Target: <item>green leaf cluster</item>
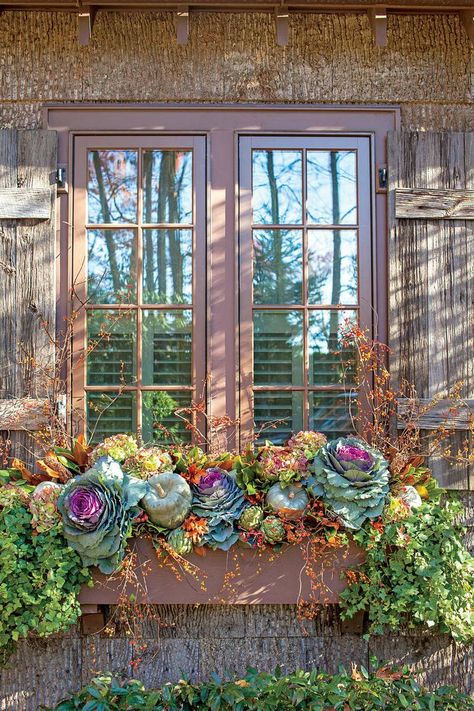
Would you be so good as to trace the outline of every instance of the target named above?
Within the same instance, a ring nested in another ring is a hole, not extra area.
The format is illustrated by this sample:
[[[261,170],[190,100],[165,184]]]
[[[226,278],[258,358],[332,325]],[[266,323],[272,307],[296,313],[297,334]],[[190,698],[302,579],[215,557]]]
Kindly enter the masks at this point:
[[[463,530],[458,523],[462,509],[461,504],[453,499],[441,503],[426,502],[410,516],[402,521],[386,523],[382,528],[375,528],[368,524],[353,537],[366,550],[366,562],[356,570],[354,579],[341,595],[342,616],[348,619],[361,610],[367,611],[371,633],[383,633],[386,628],[397,630],[405,623],[408,628],[421,625],[451,634],[456,641],[467,642],[474,640],[474,559],[465,548],[462,537]]]
[[[383,709],[394,711],[418,710],[437,711],[473,711],[474,700],[452,689],[444,687],[432,692],[421,689],[406,668],[397,674],[370,672],[363,668],[356,674],[352,674],[341,668],[338,674],[330,675],[313,670],[308,672],[300,670],[285,676],[278,669],[274,674],[260,673],[250,668],[242,679],[227,681],[212,673],[210,680],[202,683],[191,683],[183,679],[176,684],[167,684],[156,690],[146,690],[140,681],[133,680],[121,685],[108,675],[97,678],[75,696],[62,702],[56,707],[56,711],[72,711],[77,708],[86,711],[115,711],[128,709],[154,711],[280,711],[347,711],[373,711]]]
[[[0,508],[0,664],[4,664],[19,639],[25,637],[32,631],[39,636],[45,636],[62,631],[75,622],[80,614],[80,608],[77,597],[81,584],[90,580],[89,572],[83,568],[80,558],[66,543],[59,523],[48,531],[35,534],[31,526],[31,513],[21,501],[17,500],[7,507]]]

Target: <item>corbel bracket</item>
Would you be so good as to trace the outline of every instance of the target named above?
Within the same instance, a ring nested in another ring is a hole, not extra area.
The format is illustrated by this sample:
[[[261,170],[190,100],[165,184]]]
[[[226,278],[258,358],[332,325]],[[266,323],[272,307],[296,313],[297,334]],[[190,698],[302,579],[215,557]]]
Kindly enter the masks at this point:
[[[463,26],[470,40],[471,43],[474,47],[474,10],[464,10],[460,12],[460,19]]]
[[[277,9],[275,17],[276,29],[276,41],[279,46],[285,46],[288,44],[289,36],[289,13],[288,8],[282,6]]]
[[[185,6],[178,9],[175,18],[176,35],[177,43],[180,45],[185,45],[188,43],[189,35],[189,7]]]
[[[387,32],[387,9],[383,6],[376,6],[368,9],[368,15],[374,39],[377,47],[386,47],[388,43]]]
[[[82,10],[77,14],[78,32],[78,41],[81,46],[87,46],[91,39],[96,15],[96,11],[93,7],[86,10]]]

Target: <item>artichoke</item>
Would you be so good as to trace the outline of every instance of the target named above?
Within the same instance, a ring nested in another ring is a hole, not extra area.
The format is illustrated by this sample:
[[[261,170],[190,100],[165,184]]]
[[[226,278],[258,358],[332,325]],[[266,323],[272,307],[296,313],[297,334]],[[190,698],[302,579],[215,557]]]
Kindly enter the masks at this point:
[[[240,517],[238,522],[241,529],[248,531],[260,528],[263,518],[263,510],[258,506],[254,505],[245,509],[242,513]]]
[[[284,540],[286,532],[282,521],[277,516],[268,516],[262,521],[261,530],[266,542],[273,545]]]
[[[167,537],[167,542],[170,547],[174,551],[179,555],[183,556],[187,555],[193,551],[193,544],[191,538],[188,536],[183,528],[177,528],[172,530]]]
[[[202,542],[212,548],[227,550],[238,540],[239,535],[234,526],[235,521],[239,519],[244,509],[248,507],[248,503],[245,499],[243,492],[236,484],[234,471],[228,472],[216,467],[208,468],[197,484],[193,485],[193,497],[192,512],[196,515],[206,519],[208,524],[208,531],[204,534]]]
[[[381,516],[389,489],[389,477],[388,464],[381,453],[355,438],[341,438],[331,441],[320,450],[314,459],[313,468],[314,474],[305,482],[309,492],[316,497],[321,497],[345,527],[355,530],[360,529],[366,519],[372,519]]]
[[[147,490],[147,483],[124,474],[119,464],[110,457],[102,457],[97,460],[93,467],[83,474],[69,481],[65,486],[58,500],[58,509],[63,518],[64,534],[71,548],[78,552],[85,566],[97,565],[103,573],[110,574],[117,568],[123,558],[126,540],[130,533],[132,520],[140,510],[136,506]]]

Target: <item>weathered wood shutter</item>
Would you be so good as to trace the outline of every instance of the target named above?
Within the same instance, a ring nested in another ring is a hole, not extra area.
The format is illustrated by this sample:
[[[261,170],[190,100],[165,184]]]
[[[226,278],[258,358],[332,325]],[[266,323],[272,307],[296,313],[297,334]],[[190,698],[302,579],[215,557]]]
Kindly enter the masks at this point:
[[[389,135],[389,169],[390,270],[389,275],[391,369],[399,383],[404,379],[416,385],[418,397],[430,399],[437,395],[444,398],[457,381],[464,382],[463,397],[474,399],[474,133],[425,133],[395,132]],[[473,468],[462,464],[451,467],[443,462],[434,462],[434,469],[439,481],[449,488],[469,489],[469,478],[473,484]],[[469,435],[467,414],[460,411],[452,435],[453,448],[457,446]],[[445,420],[448,403],[441,402],[424,424],[430,429]]]
[[[24,429],[39,429],[45,419],[45,404],[48,394],[48,385],[44,370],[54,364],[54,346],[46,332],[55,333],[55,202],[56,192],[55,183],[57,140],[55,132],[40,130],[0,130],[0,412],[0,426],[4,439],[11,438],[13,454],[24,458],[33,446]]]

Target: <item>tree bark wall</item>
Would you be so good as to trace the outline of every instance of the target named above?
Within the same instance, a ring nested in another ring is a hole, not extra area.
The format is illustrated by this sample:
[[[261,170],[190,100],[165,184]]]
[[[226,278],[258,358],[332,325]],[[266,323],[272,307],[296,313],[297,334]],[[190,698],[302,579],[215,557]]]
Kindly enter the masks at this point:
[[[98,13],[90,46],[78,46],[74,14],[6,12],[0,14],[0,128],[38,128],[41,124],[41,106],[46,102],[225,102],[397,104],[401,107],[402,127],[409,130],[470,131],[474,126],[474,53],[456,15],[389,15],[387,48],[376,48],[366,15],[291,14],[289,46],[277,47],[273,20],[269,14],[237,13],[192,13],[189,44],[177,46],[172,13]],[[277,663],[289,668],[315,665],[335,672],[339,663],[366,663],[373,653],[383,660],[410,662],[418,669],[421,681],[429,685],[451,683],[468,692],[474,689],[474,663],[472,650],[454,645],[445,637],[399,635],[364,641],[357,625],[343,626],[335,608],[326,609],[319,620],[299,626],[294,608],[288,606],[200,607],[165,606],[158,610],[162,623],[146,625],[143,632],[148,646],[136,671],[129,665],[137,653],[122,629],[111,639],[104,635],[84,637],[76,629],[56,640],[23,643],[0,676],[0,710],[36,709],[40,703],[50,704],[86,683],[94,673],[108,669],[124,676],[138,676],[151,685],[189,673],[194,679],[215,670],[243,672],[248,664],[271,670]],[[466,523],[474,525],[474,497],[466,493]]]

